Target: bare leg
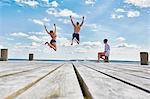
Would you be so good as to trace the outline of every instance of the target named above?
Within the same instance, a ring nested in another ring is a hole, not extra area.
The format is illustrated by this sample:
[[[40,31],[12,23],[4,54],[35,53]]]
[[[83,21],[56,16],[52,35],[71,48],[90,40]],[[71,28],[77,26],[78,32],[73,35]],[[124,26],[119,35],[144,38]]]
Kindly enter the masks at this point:
[[[101,57],[100,53],[98,53],[98,63],[100,61],[100,57]]]
[[[75,38],[72,38],[71,46],[72,44],[73,46],[73,39]]]
[[[48,43],[48,45],[49,47],[54,49],[56,52],[56,46],[55,48],[54,44],[52,44]]]
[[[80,42],[80,40],[79,42],[76,38],[76,41],[79,45]]]
[[[104,60],[103,56],[105,56],[105,53],[103,52],[99,52],[98,55],[98,63],[100,60],[100,58]]]

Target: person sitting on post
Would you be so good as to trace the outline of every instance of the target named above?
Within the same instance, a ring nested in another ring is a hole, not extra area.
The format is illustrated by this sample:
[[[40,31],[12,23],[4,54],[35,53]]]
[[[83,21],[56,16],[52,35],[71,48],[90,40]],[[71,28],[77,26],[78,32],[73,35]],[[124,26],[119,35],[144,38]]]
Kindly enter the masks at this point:
[[[110,47],[108,43],[107,44],[108,40],[106,39],[103,40],[103,41],[105,45],[105,47],[104,52],[98,52],[98,63],[100,60],[100,58],[104,60],[104,62],[109,62],[108,59],[110,52]]]

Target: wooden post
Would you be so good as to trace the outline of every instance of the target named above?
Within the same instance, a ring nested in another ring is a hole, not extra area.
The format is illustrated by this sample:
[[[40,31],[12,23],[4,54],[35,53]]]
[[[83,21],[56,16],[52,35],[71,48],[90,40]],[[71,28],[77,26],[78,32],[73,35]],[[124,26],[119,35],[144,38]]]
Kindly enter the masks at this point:
[[[148,65],[148,52],[140,52],[141,65]]]
[[[8,59],[8,49],[1,49],[1,60],[3,61],[7,61]]]
[[[29,61],[32,61],[33,59],[33,54],[31,52],[29,55]]]

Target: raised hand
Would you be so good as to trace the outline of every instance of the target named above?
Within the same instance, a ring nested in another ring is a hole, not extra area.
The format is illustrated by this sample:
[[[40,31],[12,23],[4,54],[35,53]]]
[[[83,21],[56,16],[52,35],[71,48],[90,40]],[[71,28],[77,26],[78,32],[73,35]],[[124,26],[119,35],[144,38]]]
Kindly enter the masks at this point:
[[[45,24],[44,27],[46,28]]]
[[[72,19],[72,16],[69,17]]]

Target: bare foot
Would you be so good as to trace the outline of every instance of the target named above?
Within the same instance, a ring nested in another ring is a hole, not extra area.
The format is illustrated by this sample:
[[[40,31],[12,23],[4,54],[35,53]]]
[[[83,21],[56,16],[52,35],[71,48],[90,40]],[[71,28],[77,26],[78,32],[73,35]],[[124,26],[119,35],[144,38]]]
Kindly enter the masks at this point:
[[[45,45],[49,43],[47,42],[45,42]]]

